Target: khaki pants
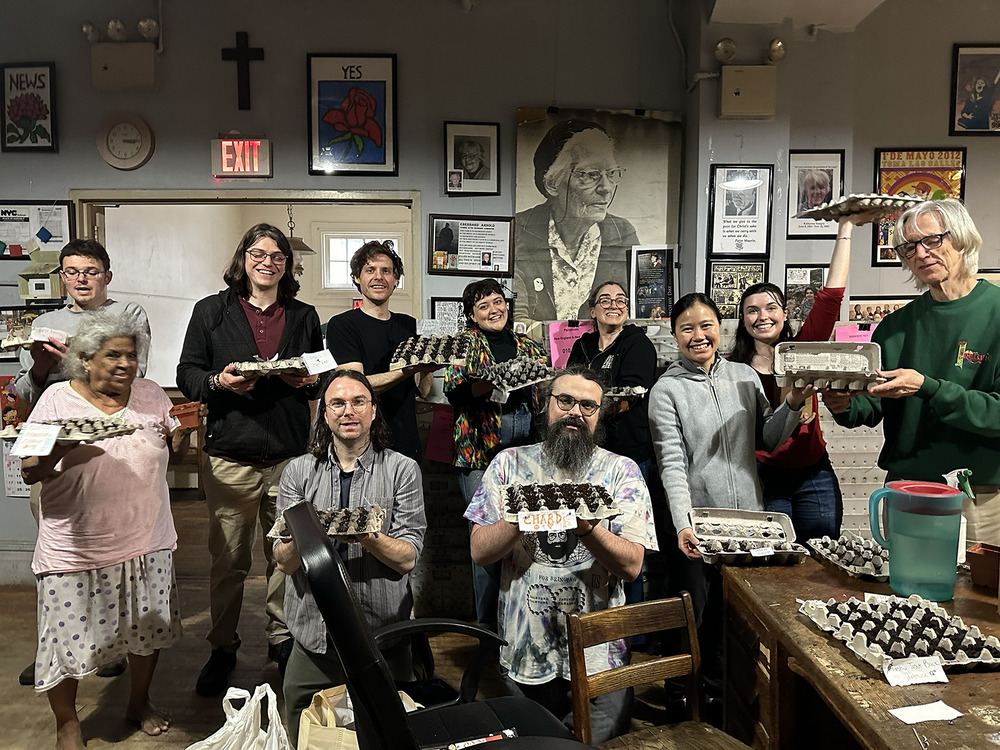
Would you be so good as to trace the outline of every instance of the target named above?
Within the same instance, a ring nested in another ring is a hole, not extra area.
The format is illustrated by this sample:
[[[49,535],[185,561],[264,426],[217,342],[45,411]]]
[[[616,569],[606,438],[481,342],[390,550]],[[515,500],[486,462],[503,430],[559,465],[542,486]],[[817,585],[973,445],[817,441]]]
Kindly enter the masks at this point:
[[[209,514],[209,548],[212,559],[210,574],[211,629],[207,637],[213,648],[234,648],[238,646],[236,634],[243,599],[244,583],[250,569],[258,517],[262,529],[263,547],[266,560],[267,595],[266,608],[268,619],[266,632],[269,645],[280,643],[290,637],[283,615],[284,574],[278,571],[273,557],[271,541],[263,536],[273,527],[279,477],[288,461],[272,466],[239,463],[209,456],[205,464],[203,480]]]
[[[982,542],[994,545],[1000,546],[1000,489],[996,486],[971,486],[976,499],[965,498],[963,502],[963,513],[967,520],[967,544],[971,545],[975,542]]]

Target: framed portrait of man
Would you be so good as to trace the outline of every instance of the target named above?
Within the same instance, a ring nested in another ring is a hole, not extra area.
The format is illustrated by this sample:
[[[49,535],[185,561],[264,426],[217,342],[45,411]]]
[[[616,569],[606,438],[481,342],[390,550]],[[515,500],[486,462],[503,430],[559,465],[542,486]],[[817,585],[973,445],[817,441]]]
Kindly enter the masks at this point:
[[[1000,65],[1000,44],[986,45],[974,45],[956,44],[953,49],[953,58],[949,132],[951,136],[986,135],[1000,135]]]
[[[768,257],[770,249],[771,211],[771,201],[774,166],[768,165],[713,164],[710,170],[710,190],[708,255],[713,256],[754,255]]]

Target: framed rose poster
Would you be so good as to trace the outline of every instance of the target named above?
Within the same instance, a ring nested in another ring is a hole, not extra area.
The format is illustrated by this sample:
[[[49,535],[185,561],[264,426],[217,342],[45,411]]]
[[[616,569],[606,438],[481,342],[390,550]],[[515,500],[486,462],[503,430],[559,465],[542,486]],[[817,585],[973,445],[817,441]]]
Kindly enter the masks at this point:
[[[54,62],[38,63],[0,64],[0,75],[2,79],[2,112],[0,116],[3,132],[0,148],[4,152],[23,151],[57,151],[54,103]]]
[[[875,192],[880,194],[913,196],[925,199],[954,198],[964,200],[966,148],[943,149],[937,148],[916,149],[875,149]],[[894,212],[879,220],[873,233],[872,267],[895,266],[899,263],[894,251],[893,228],[900,212]]]
[[[396,124],[395,55],[352,55],[348,56],[307,54],[308,112],[308,172],[313,175],[373,175],[396,176],[398,149],[395,136]]]

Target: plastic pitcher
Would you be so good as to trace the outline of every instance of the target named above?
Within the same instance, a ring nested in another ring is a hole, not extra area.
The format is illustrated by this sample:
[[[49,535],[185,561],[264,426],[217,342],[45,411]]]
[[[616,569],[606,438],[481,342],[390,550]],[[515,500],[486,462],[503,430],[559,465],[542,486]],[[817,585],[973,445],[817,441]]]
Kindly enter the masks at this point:
[[[869,505],[870,528],[875,539],[890,552],[890,587],[903,597],[916,594],[933,601],[944,601],[953,598],[956,575],[956,559],[959,541],[963,495],[960,490],[938,483],[898,480],[871,494]],[[879,529],[879,506],[884,497],[888,539],[884,539]]]

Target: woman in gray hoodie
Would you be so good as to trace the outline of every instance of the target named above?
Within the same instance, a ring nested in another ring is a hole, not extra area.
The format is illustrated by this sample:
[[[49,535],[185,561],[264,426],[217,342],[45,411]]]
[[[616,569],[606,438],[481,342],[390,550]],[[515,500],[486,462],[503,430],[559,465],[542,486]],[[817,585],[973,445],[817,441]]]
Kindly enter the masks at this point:
[[[676,556],[677,587],[671,580],[670,587],[691,592],[705,661],[704,670],[709,696],[714,692],[714,678],[721,677],[721,638],[714,632],[721,627],[721,581],[716,570],[702,563],[689,517],[692,507],[736,508],[750,510],[764,510],[756,466],[755,449],[772,450],[784,442],[798,424],[798,413],[813,388],[793,389],[782,404],[773,411],[754,371],[748,366],[718,357],[720,339],[720,313],[713,300],[700,292],[682,297],[673,307],[671,325],[681,358],[670,366],[651,389],[649,404],[649,421],[655,455],[677,537],[678,547],[685,557]],[[707,633],[702,627],[703,621],[712,631]]]

